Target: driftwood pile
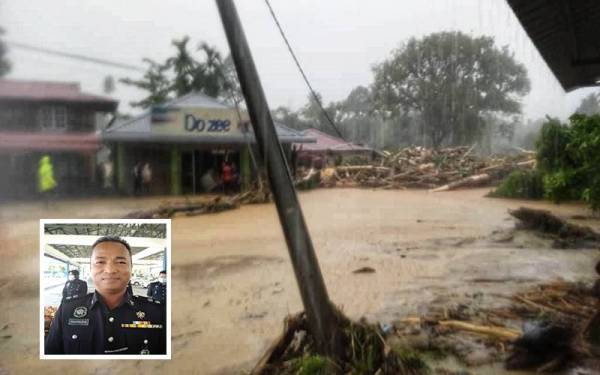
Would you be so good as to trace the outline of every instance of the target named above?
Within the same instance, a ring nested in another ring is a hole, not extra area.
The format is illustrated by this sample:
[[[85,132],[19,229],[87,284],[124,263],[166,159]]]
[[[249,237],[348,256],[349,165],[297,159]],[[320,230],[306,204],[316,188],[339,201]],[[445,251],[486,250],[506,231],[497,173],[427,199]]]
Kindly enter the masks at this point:
[[[388,189],[419,188],[432,189],[432,191],[442,191],[465,187],[480,186],[488,185],[503,178],[515,169],[531,169],[535,167],[535,155],[530,152],[523,152],[516,156],[482,158],[474,155],[473,147],[463,146],[436,150],[415,146],[392,153],[385,151],[382,159],[369,165],[347,165],[325,170],[322,177],[322,184],[327,187],[363,187]]]
[[[124,218],[129,219],[146,219],[171,218],[179,214],[191,216],[214,213],[235,209],[244,204],[254,204],[267,203],[271,201],[271,194],[270,190],[266,188],[252,190],[229,197],[225,197],[219,196],[209,200],[204,200],[193,202],[189,200],[181,203],[163,203],[158,207],[153,209],[134,211],[127,214]]]

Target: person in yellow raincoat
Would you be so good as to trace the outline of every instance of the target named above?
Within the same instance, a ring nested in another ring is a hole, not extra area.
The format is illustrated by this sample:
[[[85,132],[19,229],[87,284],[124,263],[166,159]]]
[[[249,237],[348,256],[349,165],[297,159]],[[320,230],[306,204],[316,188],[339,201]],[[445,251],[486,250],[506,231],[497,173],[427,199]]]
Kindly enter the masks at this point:
[[[49,155],[43,155],[39,162],[38,169],[38,190],[45,198],[48,205],[48,201],[50,192],[56,188],[57,184],[54,178],[53,168],[50,157]]]

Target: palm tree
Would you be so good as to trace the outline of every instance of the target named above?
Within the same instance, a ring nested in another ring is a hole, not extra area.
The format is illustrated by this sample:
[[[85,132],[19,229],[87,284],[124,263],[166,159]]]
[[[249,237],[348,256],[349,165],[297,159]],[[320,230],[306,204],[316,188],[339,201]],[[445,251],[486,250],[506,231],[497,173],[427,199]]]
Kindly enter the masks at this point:
[[[172,90],[176,96],[181,96],[186,94],[193,90],[194,86],[193,84],[196,73],[199,68],[199,64],[193,57],[187,49],[187,45],[190,37],[186,36],[179,40],[173,40],[171,45],[175,46],[177,51],[175,56],[167,59],[166,64],[168,67],[172,68],[175,76],[172,83]]]
[[[171,80],[167,77],[167,72],[170,67],[166,64],[161,64],[146,58],[142,61],[149,65],[147,70],[142,79],[138,80],[127,78],[120,79],[120,82],[125,84],[134,86],[149,93],[148,96],[139,102],[132,102],[131,105],[137,107],[147,108],[154,105],[157,105],[167,100],[172,89],[172,85]]]

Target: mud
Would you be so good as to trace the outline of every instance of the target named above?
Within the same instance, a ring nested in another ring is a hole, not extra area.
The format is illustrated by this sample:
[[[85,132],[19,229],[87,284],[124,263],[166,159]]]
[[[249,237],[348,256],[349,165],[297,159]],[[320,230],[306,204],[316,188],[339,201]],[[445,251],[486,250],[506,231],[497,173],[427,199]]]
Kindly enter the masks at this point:
[[[108,363],[104,361],[40,361],[38,335],[38,219],[43,218],[101,218],[122,217],[128,212],[152,207],[168,199],[164,198],[106,199],[55,202],[47,209],[35,203],[7,204],[0,206],[1,232],[5,240],[0,248],[5,272],[0,281],[1,314],[0,367],[5,373],[108,373],[130,371],[134,373],[175,372],[205,374],[233,374],[247,371],[281,330],[283,316],[300,310],[302,306],[274,205],[253,205],[222,213],[192,217],[175,217],[172,224],[172,282],[172,361],[119,361]],[[570,281],[591,282],[594,278],[593,266],[600,255],[597,250],[551,250],[547,240],[526,232],[512,231],[515,223],[506,210],[523,206],[546,209],[600,231],[600,222],[581,204],[554,205],[544,202],[531,202],[484,198],[487,188],[434,194],[423,191],[378,191],[347,189],[305,191],[299,195],[331,299],[352,318],[364,316],[371,321],[391,322],[406,315],[422,313],[466,300],[492,306],[505,304],[507,296],[523,288],[560,277]],[[352,270],[370,267],[376,272],[355,274]]]

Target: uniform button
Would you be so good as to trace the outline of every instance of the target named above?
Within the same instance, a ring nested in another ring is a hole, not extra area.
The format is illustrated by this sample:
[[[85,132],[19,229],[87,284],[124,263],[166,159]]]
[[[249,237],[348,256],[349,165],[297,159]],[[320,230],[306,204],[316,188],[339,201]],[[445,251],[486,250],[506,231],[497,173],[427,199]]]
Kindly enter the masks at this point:
[[[112,322],[114,321],[114,317],[109,317],[108,321],[109,319],[109,322],[113,323]]]
[[[146,338],[144,341],[144,344],[148,344],[148,340]]]
[[[74,340],[78,338],[79,337],[75,334],[73,335],[72,336],[73,341]]]
[[[113,337],[109,337],[108,339],[109,340],[107,341],[112,343],[114,340],[114,338]]]

